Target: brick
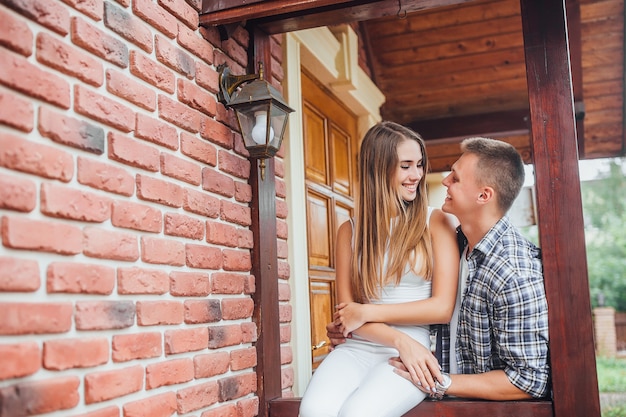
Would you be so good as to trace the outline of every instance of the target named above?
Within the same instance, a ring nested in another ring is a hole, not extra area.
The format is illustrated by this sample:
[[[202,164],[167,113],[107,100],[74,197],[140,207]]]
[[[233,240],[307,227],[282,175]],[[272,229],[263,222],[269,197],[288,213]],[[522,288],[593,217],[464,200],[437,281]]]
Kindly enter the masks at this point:
[[[124,135],[113,132],[109,132],[108,137],[109,150],[108,154],[109,158],[119,161],[131,166],[140,168],[154,172],[158,172],[160,162],[158,149],[143,144],[131,139]]]
[[[101,95],[78,84],[75,87],[75,111],[78,113],[115,128],[127,133],[134,129],[134,113],[130,108],[107,97]]]
[[[206,193],[188,189],[184,190],[183,208],[187,211],[211,218],[216,218],[219,216],[220,208],[220,200]]]
[[[117,276],[118,288],[118,294],[165,294],[169,288],[169,278],[166,271],[149,269],[137,267],[119,268]]]
[[[25,259],[8,257],[9,256],[0,256],[0,292],[33,292],[39,289],[41,285],[38,261]]]
[[[229,369],[230,357],[227,351],[221,351],[213,353],[196,355],[193,359],[194,365],[194,375],[196,379],[203,378],[208,378],[226,373]]]
[[[214,46],[219,46],[221,43],[221,38],[218,27],[199,27],[201,36]]]
[[[149,232],[158,233],[163,229],[163,224],[161,211],[156,208],[143,204],[127,201],[119,201],[113,203],[112,208],[111,221],[114,226],[119,227]]]
[[[200,165],[191,161],[166,153],[161,153],[161,172],[162,174],[188,183],[194,185],[200,185],[202,177]]]
[[[283,365],[289,364],[293,362],[293,353],[292,348],[288,346],[283,346],[285,347],[281,347],[280,351],[281,363]]]
[[[250,174],[251,164],[250,160],[242,158],[229,152],[224,151],[220,151],[218,155],[218,163],[221,171],[228,173],[239,178],[248,179]]]
[[[123,334],[117,334],[112,337],[112,358],[114,362],[123,362],[138,359],[144,359],[160,357],[162,353],[162,340],[160,332],[151,332],[149,333]]]
[[[0,388],[0,415],[5,416],[15,416],[36,415],[74,408],[79,404],[79,395],[78,390],[80,383],[80,379],[75,376],[68,376],[43,380],[22,382]],[[26,409],[29,414],[24,414]]]
[[[137,236],[133,234],[106,230],[93,227],[86,227],[84,230],[84,246],[83,253],[87,256],[95,258],[125,261],[135,261],[139,259],[139,251],[137,241]]]
[[[227,126],[209,117],[203,117],[200,133],[203,138],[217,144],[226,149],[233,149],[234,143],[234,135],[232,130]]]
[[[77,179],[79,183],[93,188],[126,196],[130,196],[134,194],[135,186],[135,177],[122,168],[113,165],[105,162],[89,159],[78,155],[77,162]],[[111,216],[113,217],[115,205],[113,207]]]
[[[219,300],[211,299],[210,300],[204,299],[202,300],[186,300],[184,304],[185,311],[184,312],[184,321],[188,324],[195,324],[217,322],[223,319]],[[207,342],[208,340],[208,334],[207,336]]]
[[[186,49],[191,52],[194,56],[198,57],[208,64],[212,64],[213,52],[213,46],[199,35],[196,31],[197,27],[189,28],[183,25],[179,24],[177,39],[178,44],[179,44]]]
[[[43,365],[45,369],[54,370],[63,370],[68,369],[93,367],[107,363],[109,358],[109,347],[107,338],[71,338],[45,341],[43,345]]]
[[[219,272],[212,274],[211,289],[214,294],[239,294],[243,293],[245,286],[246,275],[231,273]]]
[[[3,23],[0,27],[0,45],[4,46],[11,50],[27,57],[32,54],[33,34],[25,21],[21,18],[5,9],[0,9],[0,19]]]
[[[176,129],[172,126],[164,122],[138,113],[136,119],[135,136],[137,137],[173,150],[177,150],[179,147],[178,137]]]
[[[153,238],[146,236],[141,236],[141,257],[143,261],[148,263],[178,266],[183,266],[185,263],[185,248],[182,242],[167,239]]]
[[[249,251],[244,251],[229,249],[225,249],[222,251],[223,257],[223,269],[226,271],[239,271],[241,272],[248,271],[252,268],[251,256]]]
[[[259,414],[259,397],[253,397],[251,398],[246,398],[237,402],[238,417],[253,417]]]
[[[238,345],[242,343],[242,331],[240,325],[225,325],[223,326],[209,326],[209,348],[214,349],[230,346]]]
[[[158,98],[159,117],[166,121],[190,132],[195,133],[200,130],[202,118],[201,113],[179,102],[173,100],[161,94]]]
[[[182,22],[190,28],[194,30],[198,28],[199,22],[199,16],[198,11],[188,4],[183,0],[159,0],[158,3],[165,9],[175,16]]]
[[[4,344],[0,345],[0,380],[24,377],[35,373],[41,369],[41,352],[38,343],[34,342],[27,342],[11,344]]]
[[[197,327],[199,328],[166,330],[164,335],[165,353],[169,355],[197,351],[207,349],[208,345],[208,329],[205,327]]]
[[[77,330],[102,330],[121,329],[131,327],[135,321],[135,307],[133,301],[77,301],[75,307],[75,325]]]
[[[17,129],[24,132],[31,132],[34,127],[34,107],[31,101],[25,99],[18,95],[14,94],[10,91],[6,90],[0,90],[0,123]]]
[[[108,295],[112,293],[115,285],[115,269],[104,265],[75,263],[76,262],[53,262],[48,265],[47,272],[47,293],[54,293],[96,294],[104,295]]]
[[[121,369],[117,369],[112,371],[96,372],[88,374],[84,377],[85,395],[85,404],[91,404],[121,397],[135,392],[139,392],[143,387],[143,380],[144,372],[142,366],[138,365]]]
[[[70,87],[67,81],[60,77],[50,72],[42,70],[37,66],[29,62],[23,57],[12,54],[5,49],[0,48],[0,61],[2,64],[0,67],[0,83],[28,95],[32,97],[65,109],[69,109],[70,103]]]
[[[204,223],[200,220],[184,215],[173,213],[166,213],[164,217],[164,231],[166,235],[176,236],[181,237],[198,240],[202,240],[204,237],[204,230],[205,232]]]
[[[256,373],[248,373],[234,376],[220,379],[218,382],[220,389],[220,402],[227,401],[234,399],[239,398],[256,391]]]
[[[104,150],[104,129],[82,120],[67,116],[64,113],[56,112],[49,108],[41,106],[39,112],[39,122],[38,127],[41,134],[55,142],[99,155],[103,154]]]
[[[112,69],[108,69],[106,73],[107,91],[129,102],[149,111],[154,111],[156,108],[156,93],[149,88],[129,77],[128,77],[121,73]]]
[[[242,343],[253,343],[257,341],[257,328],[255,322],[246,322],[241,324],[240,329],[242,337]]]
[[[178,407],[177,410],[179,414],[189,413],[209,406],[218,402],[219,387],[217,381],[210,381],[178,390],[176,394]]]
[[[72,326],[72,303],[0,303],[0,309],[3,313],[0,317],[0,334],[7,335],[44,334],[64,333],[69,331]]]
[[[111,209],[112,199],[88,192],[82,191],[77,189],[51,183],[43,183],[41,186],[41,212],[49,216],[73,220],[80,220],[88,222],[96,222],[101,223],[111,218]]]
[[[282,325],[279,330],[280,338],[280,343],[287,343],[291,341],[291,326],[289,325],[285,325],[287,326]]]
[[[202,413],[200,417],[240,417],[240,414],[236,404],[231,403],[215,408],[213,408]]]
[[[155,53],[157,60],[168,67],[190,79],[195,78],[195,63],[192,57],[174,44],[168,39],[157,34],[155,37]]]
[[[276,196],[280,198],[286,198],[286,188],[285,181],[281,179],[277,178],[276,177],[276,181],[275,188]]]
[[[230,367],[232,371],[242,370],[248,368],[252,368],[257,365],[257,361],[256,348],[251,347],[243,349],[236,350],[230,351]]]
[[[112,30],[119,35],[128,41],[138,46],[146,52],[151,53],[153,49],[151,30],[138,18],[128,13],[110,2],[105,2],[104,7],[104,20],[105,26]]]
[[[288,279],[290,275],[290,268],[288,263],[279,260],[278,265],[278,277],[282,279]]]
[[[178,79],[178,100],[192,108],[212,117],[216,115],[216,99],[214,94],[211,94],[193,84],[192,82],[182,79]]]
[[[292,320],[292,306],[288,304],[283,304],[279,305],[279,319],[280,323],[290,323]]]
[[[183,321],[183,316],[184,312],[182,303],[177,301],[139,301],[136,303],[137,317],[137,323],[141,326],[166,325],[181,324]]]
[[[196,62],[196,83],[201,87],[205,89],[209,92],[216,94],[219,90],[219,73],[213,68],[201,62]],[[224,109],[224,106],[220,104],[215,106]],[[212,59],[212,53],[211,56],[211,62],[206,62],[211,65]],[[211,51],[214,48],[210,47]]]
[[[139,417],[143,416],[158,417],[171,417],[176,411],[177,407],[176,394],[173,392],[168,392],[127,403],[123,405],[123,417]]]
[[[256,284],[255,277],[252,275],[248,275],[246,280],[244,282],[244,293],[247,294],[254,294],[256,289]]]
[[[212,269],[215,270],[221,269],[222,265],[222,254],[220,249],[203,245],[197,245],[187,244],[185,247],[186,265],[192,268]]]
[[[251,318],[254,307],[254,301],[250,298],[226,298],[221,300],[222,312],[222,318],[225,320],[238,320],[240,319]]]
[[[285,241],[288,237],[288,227],[287,222],[282,219],[277,219],[276,225],[277,233],[277,237],[280,239],[285,239]]]
[[[235,188],[233,179],[210,168],[204,168],[202,171],[202,189],[222,195],[229,198],[233,197]]]
[[[280,259],[287,259],[288,255],[288,247],[286,241],[279,239],[277,242],[277,257]]]
[[[250,203],[252,200],[252,187],[247,183],[239,182],[241,181],[235,181],[235,193],[234,197],[237,202],[246,203]]]
[[[72,417],[118,417],[120,416],[119,412],[119,408],[116,406],[109,406],[95,411],[77,415]]]
[[[222,200],[221,205],[221,212],[220,217],[222,220],[237,224],[241,226],[249,227],[252,223],[251,214],[251,207],[239,204],[233,203],[228,201]]]
[[[4,246],[15,249],[24,249],[55,253],[65,255],[74,255],[80,253],[82,249],[82,233],[80,228],[71,225],[46,221],[32,220],[25,218],[2,217],[2,239]]]
[[[217,150],[215,146],[205,141],[199,139],[195,136],[181,131],[180,140],[180,148],[182,153],[187,156],[205,164],[215,167],[217,164]]]
[[[25,0],[4,0],[3,3],[6,6],[11,8],[35,22],[53,31],[62,35],[66,35],[69,31],[70,22],[69,11],[59,2],[55,0],[39,0],[35,3]]]
[[[222,42],[222,46],[221,51],[244,68],[247,64],[247,52],[245,48],[238,42],[232,37]]]
[[[288,208],[286,202],[281,200],[276,200],[276,214],[277,218],[284,219],[286,219],[288,215]]]
[[[67,4],[95,20],[98,21],[102,20],[103,0],[62,0]]]
[[[133,8],[133,13],[140,18],[173,40],[177,32],[177,23],[175,18],[170,15],[167,11],[157,4],[152,2],[152,0],[135,0],[132,2]]]
[[[207,238],[207,242],[212,244],[233,247],[238,247],[238,231],[233,225],[212,221],[206,221]]]
[[[166,205],[172,207],[181,207],[183,200],[183,188],[170,182],[165,181],[138,174],[136,179],[137,189],[137,195],[140,199],[154,202]]]
[[[104,70],[102,65],[99,61],[88,54],[63,42],[59,39],[45,33],[38,33],[36,47],[38,61],[65,74],[76,78],[84,82],[93,86],[99,86],[103,84],[104,74]]]
[[[175,79],[174,75],[171,71],[161,64],[151,60],[143,55],[136,51],[131,51],[130,56],[130,70],[131,74],[160,89],[170,94],[174,92],[175,88]]]
[[[291,288],[289,284],[284,282],[279,282],[278,287],[278,300],[281,301],[289,301],[291,298]]]
[[[236,245],[240,248],[248,249],[252,249],[254,246],[254,236],[252,231],[248,229],[238,229],[238,245]]]
[[[293,368],[284,368],[282,369],[281,370],[281,387],[285,390],[290,388],[293,387],[294,383],[294,375]]]
[[[190,297],[197,296],[206,296],[210,294],[210,282],[208,274],[197,272],[192,272],[172,271],[170,274],[170,293],[174,296]]]
[[[98,29],[86,21],[77,17],[73,17],[71,21],[71,38],[73,43],[81,47],[91,53],[122,68],[128,67],[129,63],[129,53],[128,46],[123,42]]]
[[[30,212],[35,208],[37,200],[37,189],[35,183],[29,179],[21,177],[0,174],[0,208],[22,212]]]
[[[150,364],[146,366],[146,389],[148,390],[157,388],[163,386],[172,385],[191,381],[194,375],[193,364],[192,360],[188,358],[183,358]]]

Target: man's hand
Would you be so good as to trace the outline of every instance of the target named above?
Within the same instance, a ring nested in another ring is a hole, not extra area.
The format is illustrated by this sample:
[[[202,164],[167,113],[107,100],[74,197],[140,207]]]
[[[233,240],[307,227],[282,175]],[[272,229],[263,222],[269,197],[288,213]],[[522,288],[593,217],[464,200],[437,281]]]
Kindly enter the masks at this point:
[[[327,336],[330,340],[331,345],[330,348],[331,352],[335,346],[339,345],[345,342],[345,338],[341,331],[340,332],[340,327],[335,324],[335,322],[331,322],[326,325]]]

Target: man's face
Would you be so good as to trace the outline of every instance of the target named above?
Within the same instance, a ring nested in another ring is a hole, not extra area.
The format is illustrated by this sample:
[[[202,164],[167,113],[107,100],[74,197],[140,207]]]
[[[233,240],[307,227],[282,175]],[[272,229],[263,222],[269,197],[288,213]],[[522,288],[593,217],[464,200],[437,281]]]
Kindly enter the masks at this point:
[[[475,171],[478,159],[476,155],[470,153],[464,154],[453,164],[451,173],[442,180],[442,184],[447,188],[447,194],[444,202],[442,206],[443,211],[454,215],[458,217],[473,212],[477,206],[477,201],[481,191],[476,181]]]

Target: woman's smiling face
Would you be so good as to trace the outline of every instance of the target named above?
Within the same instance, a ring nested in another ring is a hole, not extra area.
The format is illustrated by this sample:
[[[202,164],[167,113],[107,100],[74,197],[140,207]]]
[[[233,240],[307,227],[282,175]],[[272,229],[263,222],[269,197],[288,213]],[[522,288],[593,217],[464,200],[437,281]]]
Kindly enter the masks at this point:
[[[423,156],[421,150],[420,145],[414,140],[407,139],[400,143],[397,148],[398,158],[399,162],[396,170],[395,183],[399,190],[401,196],[404,201],[412,201],[416,198],[418,185],[424,174]]]

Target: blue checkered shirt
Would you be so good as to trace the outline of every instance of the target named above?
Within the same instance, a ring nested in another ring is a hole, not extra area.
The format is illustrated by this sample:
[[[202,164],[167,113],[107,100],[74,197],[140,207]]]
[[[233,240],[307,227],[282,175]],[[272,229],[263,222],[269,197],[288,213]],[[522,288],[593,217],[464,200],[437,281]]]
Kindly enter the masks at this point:
[[[540,250],[521,235],[505,216],[486,234],[469,254],[467,284],[460,308],[456,352],[460,372],[466,374],[481,373],[502,368],[513,385],[537,398],[545,397],[548,393],[550,376],[548,353],[548,313],[543,278]],[[445,371],[449,369],[449,326],[442,326],[441,364]]]

